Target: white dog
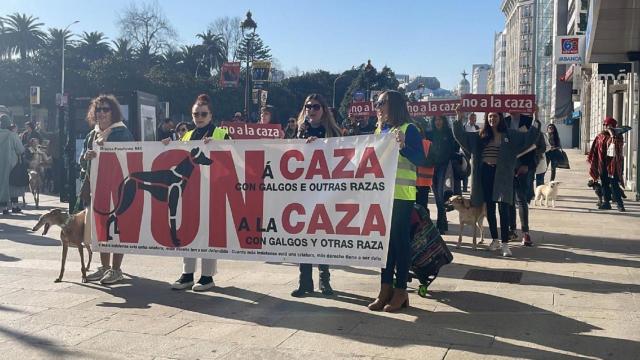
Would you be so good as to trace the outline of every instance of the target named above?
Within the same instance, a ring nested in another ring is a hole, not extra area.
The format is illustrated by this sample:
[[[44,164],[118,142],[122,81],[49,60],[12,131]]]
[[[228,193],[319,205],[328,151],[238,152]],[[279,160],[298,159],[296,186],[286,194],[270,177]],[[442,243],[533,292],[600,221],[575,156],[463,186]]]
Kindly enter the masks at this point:
[[[460,229],[457,248],[461,247],[463,229],[465,224],[471,225],[474,227],[473,240],[473,250],[476,250],[477,231],[480,230],[481,238],[480,243],[484,242],[483,222],[486,215],[486,210],[484,205],[480,207],[472,207],[470,200],[465,198],[461,195],[454,195],[447,201],[452,207],[459,212]]]
[[[545,207],[549,207],[549,200],[551,200],[552,206],[555,209],[555,202],[557,198],[560,182],[556,181],[552,181],[547,184],[539,185],[535,190],[535,194],[534,205],[537,206],[538,199],[540,202],[540,206],[542,206],[542,199],[544,196],[545,202]]]

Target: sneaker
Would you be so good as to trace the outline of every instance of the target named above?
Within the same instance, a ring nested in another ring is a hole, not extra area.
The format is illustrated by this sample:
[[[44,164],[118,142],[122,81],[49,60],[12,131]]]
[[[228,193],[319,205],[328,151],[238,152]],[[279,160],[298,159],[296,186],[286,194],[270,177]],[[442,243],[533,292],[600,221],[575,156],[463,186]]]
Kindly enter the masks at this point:
[[[618,207],[617,208],[619,212],[626,212],[626,208],[625,210],[624,206],[618,205]]]
[[[502,252],[502,256],[505,257],[511,257],[513,256],[511,251],[509,248],[508,243],[503,243],[501,246]]]
[[[197,283],[193,285],[192,290],[195,291],[205,291],[214,287],[215,287],[215,284],[212,276],[201,276]]]
[[[529,247],[533,246],[533,243],[529,234],[530,233],[524,233],[522,241],[522,245],[524,246],[528,246]]]
[[[113,284],[118,282],[124,279],[123,276],[122,271],[119,269],[108,269],[102,279],[100,281],[101,284]]]
[[[9,210],[7,209],[3,209],[2,212],[3,215],[7,215],[9,214]]]
[[[518,234],[515,230],[511,230],[509,234],[509,241],[516,241],[516,243],[519,237]]]
[[[499,240],[495,239],[494,238],[491,244],[490,243],[489,250],[491,251],[495,251],[499,249],[500,249],[501,243]]]
[[[22,212],[21,208],[17,207],[15,207],[11,209],[12,213],[22,213]]]
[[[97,281],[102,279],[107,271],[111,268],[107,267],[104,267],[100,266],[102,267],[98,267],[96,271],[91,274],[87,275],[86,279],[88,280],[86,281]]]
[[[172,289],[178,290],[182,290],[190,288],[194,285],[194,278],[193,273],[183,273],[178,280],[175,281],[171,286]]]

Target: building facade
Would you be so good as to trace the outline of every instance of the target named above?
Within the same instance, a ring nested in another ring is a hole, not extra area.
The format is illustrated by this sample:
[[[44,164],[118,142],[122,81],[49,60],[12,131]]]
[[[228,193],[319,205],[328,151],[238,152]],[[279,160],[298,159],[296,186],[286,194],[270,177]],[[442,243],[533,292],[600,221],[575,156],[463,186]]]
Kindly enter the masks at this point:
[[[505,31],[501,31],[494,35],[494,45],[493,68],[493,77],[494,81],[493,84],[492,93],[499,94],[505,94],[505,82],[506,74],[505,76],[506,58],[506,36]]]
[[[535,80],[535,90],[536,100],[538,107],[538,118],[544,123],[549,121],[552,113],[551,106],[551,89],[553,58],[553,40],[554,34],[553,30],[554,0],[537,0],[536,5],[536,36],[535,59],[535,67],[536,71]]]
[[[487,94],[487,89],[489,72],[491,69],[491,65],[487,64],[474,64],[472,67],[472,72],[471,93],[476,94]]]
[[[536,44],[535,31],[536,25],[535,0],[503,0],[501,9],[506,19],[504,32],[506,39],[505,70],[505,93],[516,94],[534,94],[535,75],[534,52]]]

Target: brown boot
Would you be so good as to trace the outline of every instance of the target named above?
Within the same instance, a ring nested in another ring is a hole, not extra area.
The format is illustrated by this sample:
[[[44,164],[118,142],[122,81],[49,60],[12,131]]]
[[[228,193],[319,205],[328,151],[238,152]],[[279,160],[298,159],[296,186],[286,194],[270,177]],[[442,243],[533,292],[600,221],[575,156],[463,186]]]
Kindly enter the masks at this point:
[[[386,312],[398,312],[401,308],[405,308],[409,306],[408,294],[406,289],[394,289],[393,296],[386,306],[382,309]]]
[[[393,294],[393,289],[391,284],[386,284],[382,283],[380,291],[378,296],[375,301],[368,305],[369,310],[376,311],[381,311],[389,301]]]

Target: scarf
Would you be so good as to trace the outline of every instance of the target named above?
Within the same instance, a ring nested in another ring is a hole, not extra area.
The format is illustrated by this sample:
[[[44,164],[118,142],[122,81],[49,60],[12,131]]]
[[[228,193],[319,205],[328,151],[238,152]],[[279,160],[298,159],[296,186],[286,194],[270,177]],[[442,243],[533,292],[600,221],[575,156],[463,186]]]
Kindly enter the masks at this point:
[[[96,143],[101,144],[105,142],[114,128],[123,127],[125,127],[125,124],[121,121],[120,121],[110,125],[107,129],[101,130],[98,125],[99,124],[96,124],[94,129],[95,133],[95,139],[94,137]]]

